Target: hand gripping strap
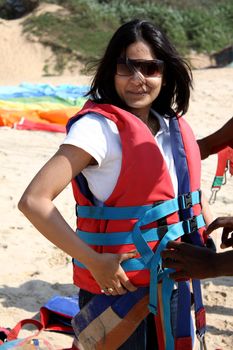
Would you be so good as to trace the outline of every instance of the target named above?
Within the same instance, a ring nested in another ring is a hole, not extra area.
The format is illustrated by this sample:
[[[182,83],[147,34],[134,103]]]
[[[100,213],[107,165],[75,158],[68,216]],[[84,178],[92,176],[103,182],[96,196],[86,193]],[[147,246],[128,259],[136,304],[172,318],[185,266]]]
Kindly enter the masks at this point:
[[[188,220],[185,221],[176,224],[168,226],[168,231],[162,239],[155,252],[151,261],[150,270],[151,275],[150,286],[150,303],[149,308],[152,313],[156,314],[157,310],[157,293],[158,273],[158,268],[161,264],[161,256],[160,254],[162,250],[164,250],[169,240],[175,240],[180,237],[185,233],[191,233],[191,227]],[[200,215],[196,218],[196,222],[197,227],[201,227],[201,226],[205,225],[202,215]],[[186,229],[185,231],[184,226]]]

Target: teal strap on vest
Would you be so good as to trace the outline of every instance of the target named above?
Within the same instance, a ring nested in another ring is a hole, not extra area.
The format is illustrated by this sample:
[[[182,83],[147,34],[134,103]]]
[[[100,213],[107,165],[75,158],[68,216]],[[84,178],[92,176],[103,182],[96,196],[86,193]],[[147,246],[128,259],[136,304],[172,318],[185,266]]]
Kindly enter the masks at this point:
[[[138,218],[145,214],[145,212],[153,207],[153,205],[147,205],[143,206],[121,207],[111,207],[103,206],[105,207],[87,206],[77,206],[76,209],[77,215],[78,217],[94,219],[111,220],[137,219]]]
[[[157,299],[158,277],[158,269],[161,268],[161,257],[160,253],[166,248],[167,243],[171,240],[175,240],[180,237],[184,234],[184,230],[177,230],[177,226],[176,229],[172,229],[168,231],[164,237],[162,239],[155,252],[151,262],[150,275],[150,288],[149,292],[150,296],[149,305],[149,309],[153,314],[157,314]]]
[[[142,258],[133,258],[122,262],[121,265],[125,272],[135,271],[142,270],[149,270],[147,266],[145,266],[145,264]],[[85,265],[80,262],[76,259],[74,259],[74,264],[81,268],[86,269]]]
[[[167,226],[168,227],[168,231],[164,237],[166,237],[170,231],[178,233],[176,238],[168,238],[168,240],[176,239],[185,233],[191,233],[191,230],[194,224],[190,224],[191,220],[193,223],[195,218],[195,228],[199,228],[204,226],[205,224],[204,220],[201,214],[200,215],[191,219],[171,225]],[[143,257],[135,259],[130,259],[121,263],[123,268],[126,272],[133,271],[144,270],[149,269],[152,263],[152,260],[157,252],[157,249],[156,252],[152,252],[153,256],[150,257],[152,258],[145,261]],[[142,234],[141,236],[141,231],[139,230],[136,236],[140,237],[139,238],[136,243],[141,246],[141,242],[140,238],[144,239]],[[78,260],[74,259],[74,263],[80,267],[85,269],[85,266],[81,263]],[[100,234],[99,233],[91,233],[92,236],[97,239]],[[141,256],[142,249],[140,247],[137,248]],[[105,235],[105,238],[108,239],[108,236],[113,234],[105,234],[100,235]],[[161,250],[160,248],[159,257],[160,259],[160,255]],[[120,233],[116,233],[117,235],[122,234]],[[152,229],[152,233],[155,229]],[[101,236],[101,241],[102,239],[103,236]],[[108,245],[107,243],[103,245]],[[95,243],[96,246],[96,240]],[[157,266],[156,269],[157,271]]]
[[[146,266],[147,266],[150,268],[151,261],[154,255],[154,253],[150,247],[142,236],[140,228],[140,221],[138,221],[135,225],[133,231],[133,237],[134,243]]]
[[[109,246],[117,245],[130,244],[134,244],[133,236],[132,231],[126,232],[101,233],[94,233],[94,234],[89,232],[78,230],[77,229],[76,233],[80,239],[82,239],[85,243],[90,245]],[[150,229],[142,230],[141,233],[146,241],[148,242],[152,241],[159,240],[158,231],[155,227]]]
[[[105,207],[87,206],[76,206],[76,212],[78,217],[95,219],[110,220],[139,219],[138,218],[144,217],[143,226],[150,222],[156,221],[181,209],[181,210],[189,208],[194,205],[200,203],[200,191],[194,191],[179,196],[173,199],[164,201],[163,203],[156,205],[156,203],[151,205],[126,207],[111,207],[103,206]]]
[[[144,218],[136,223],[133,230],[133,237],[134,243],[137,249],[144,261],[147,266],[152,264],[154,266],[155,260],[154,262],[155,256],[160,256],[160,252],[164,249],[166,245],[163,248],[161,245],[163,241],[167,239],[166,243],[167,245],[168,240],[173,240],[178,238],[186,233],[188,234],[201,227],[205,226],[205,222],[203,218],[202,214],[191,218],[187,220],[170,225],[166,226],[167,227],[167,231],[165,235],[160,242],[157,248],[155,254],[151,249],[146,242],[142,233],[140,229],[141,223],[142,221],[144,224]],[[159,229],[155,229],[157,233]],[[157,263],[156,266],[157,269]]]
[[[172,225],[168,225],[168,231],[162,239],[157,247],[151,262],[150,275],[151,279],[150,280],[150,299],[149,308],[152,313],[157,314],[157,293],[158,273],[158,269],[161,265],[161,257],[160,253],[166,248],[168,241],[175,240],[185,234],[189,234],[206,225],[202,214],[200,214],[182,222]]]
[[[189,208],[194,205],[200,203],[200,191],[196,191],[194,192],[185,194],[171,200],[166,201],[148,210],[145,214],[141,219],[141,226],[147,225],[148,224],[154,221],[156,221],[169,215],[181,209],[181,210]]]
[[[141,234],[144,241],[148,242],[155,241],[159,240],[159,229],[155,228],[148,229],[142,230],[138,233],[138,225],[142,226],[139,220],[138,223],[136,223],[133,231],[105,233],[92,233],[84,231],[78,230],[76,232],[80,239],[82,239],[85,243],[90,245],[109,246],[119,245],[126,244],[136,244],[135,242],[139,240],[138,235]],[[196,216],[192,220],[188,220],[179,224],[183,227],[179,228],[179,229],[183,230],[189,234],[192,230],[192,221],[195,225]],[[173,228],[173,225],[168,226]],[[201,220],[198,217],[197,220]],[[176,225],[178,224],[173,224]],[[137,234],[136,232],[137,229]]]

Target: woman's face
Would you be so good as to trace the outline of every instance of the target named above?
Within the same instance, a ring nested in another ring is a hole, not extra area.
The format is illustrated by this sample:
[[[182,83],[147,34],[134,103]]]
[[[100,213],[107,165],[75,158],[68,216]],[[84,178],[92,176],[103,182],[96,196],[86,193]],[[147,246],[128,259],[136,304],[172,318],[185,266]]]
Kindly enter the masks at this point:
[[[151,105],[158,96],[162,86],[162,68],[163,63],[160,61],[156,61],[156,58],[148,44],[143,41],[139,41],[128,46],[122,60],[118,60],[117,68],[114,81],[115,81],[115,88],[122,101],[129,107],[129,111],[143,119],[147,119]],[[161,69],[153,74],[153,64],[159,66]],[[131,65],[131,71],[124,62],[125,58],[128,60],[129,66]],[[145,61],[155,60],[154,62],[147,62]]]

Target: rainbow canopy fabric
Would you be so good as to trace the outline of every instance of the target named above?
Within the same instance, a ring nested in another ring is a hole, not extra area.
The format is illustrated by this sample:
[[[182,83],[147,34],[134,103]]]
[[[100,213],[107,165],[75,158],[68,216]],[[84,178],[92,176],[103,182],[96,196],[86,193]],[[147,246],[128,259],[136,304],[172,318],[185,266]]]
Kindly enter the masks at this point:
[[[65,132],[65,126],[69,118],[74,115],[80,110],[87,98],[83,97],[90,87],[86,86],[80,86],[64,84],[56,86],[45,84],[35,84],[23,83],[18,86],[8,86],[0,87],[0,126],[6,126],[22,130],[41,130],[55,132]]]

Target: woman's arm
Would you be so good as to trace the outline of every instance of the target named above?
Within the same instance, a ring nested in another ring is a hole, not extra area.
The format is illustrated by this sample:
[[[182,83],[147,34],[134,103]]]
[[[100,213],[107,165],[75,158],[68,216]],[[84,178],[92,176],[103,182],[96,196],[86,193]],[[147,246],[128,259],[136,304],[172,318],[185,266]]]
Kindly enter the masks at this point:
[[[77,147],[69,145],[62,145],[58,151],[43,167],[34,178],[25,191],[19,202],[18,207],[36,228],[50,241],[65,252],[85,265],[95,278],[101,289],[115,286],[114,290],[117,290],[117,294],[122,294],[126,289],[135,290],[135,288],[129,281],[123,270],[119,264],[124,260],[134,257],[135,253],[117,254],[99,254],[92,249],[82,241],[64,219],[54,204],[53,201],[58,195],[70,182],[73,178],[89,165],[95,164],[95,161],[90,154]]]

